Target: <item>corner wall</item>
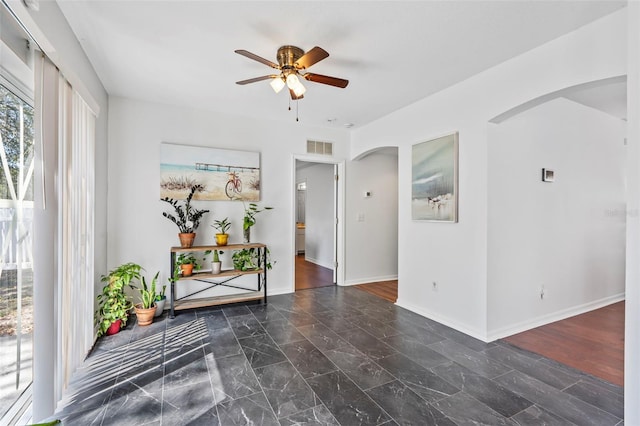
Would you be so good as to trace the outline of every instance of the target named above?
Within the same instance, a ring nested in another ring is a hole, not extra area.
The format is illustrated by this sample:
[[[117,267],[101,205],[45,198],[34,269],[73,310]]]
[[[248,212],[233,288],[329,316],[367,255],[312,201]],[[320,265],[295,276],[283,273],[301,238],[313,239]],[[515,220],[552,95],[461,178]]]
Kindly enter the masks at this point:
[[[345,284],[352,285],[397,279],[398,271],[398,155],[372,153],[356,161],[350,162],[347,171],[347,196],[346,204],[347,212],[345,220],[347,238],[345,271],[346,275]],[[369,198],[364,195],[367,190],[372,194]]]
[[[539,47],[354,131],[351,152],[352,158],[378,147],[393,145],[399,147],[399,268],[399,305],[437,320],[478,338],[487,340],[487,230],[488,126],[491,119],[528,101],[567,87],[626,74],[626,8],[614,13]],[[429,223],[411,220],[411,145],[450,133],[459,130],[459,224]],[[432,289],[432,282],[438,282],[437,292]]]
[[[606,305],[624,299],[625,237],[625,213],[624,166],[626,151],[624,144],[626,126],[624,121],[561,97],[522,113],[489,129],[488,158],[488,340],[497,339]],[[554,169],[555,182],[542,182],[541,168]]]

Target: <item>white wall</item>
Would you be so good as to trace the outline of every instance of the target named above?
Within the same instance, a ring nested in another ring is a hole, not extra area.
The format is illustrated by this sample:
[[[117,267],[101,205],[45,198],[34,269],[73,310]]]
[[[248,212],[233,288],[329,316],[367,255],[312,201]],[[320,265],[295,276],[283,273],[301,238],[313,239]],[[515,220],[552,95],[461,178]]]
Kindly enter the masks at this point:
[[[491,340],[509,335],[624,299],[625,235],[624,147],[625,121],[563,98],[559,98],[522,113],[500,124],[490,126],[488,150],[488,333]],[[541,182],[542,167],[555,170],[554,183]],[[544,286],[544,298],[539,297]]]
[[[347,130],[308,127],[292,121],[291,124],[257,120],[199,110],[186,109],[119,98],[111,98],[109,116],[109,186],[108,229],[109,233],[108,262],[111,267],[131,260],[142,264],[150,274],[160,270],[163,284],[169,275],[169,248],[178,244],[176,226],[161,215],[170,205],[159,201],[159,151],[161,142],[261,152],[261,205],[275,208],[257,215],[257,223],[252,229],[252,241],[268,243],[273,260],[278,261],[269,273],[269,294],[291,291],[293,280],[293,235],[295,219],[291,200],[295,187],[292,155],[305,153],[307,139],[334,141],[334,157],[340,159],[346,156],[349,136]],[[230,243],[242,241],[242,202],[216,202],[200,202],[198,206],[212,210],[205,218],[197,232],[196,244],[213,244],[215,230],[209,226],[216,218],[229,217],[232,223]],[[223,267],[230,266],[230,252],[223,255]]]
[[[352,285],[364,283],[397,279],[398,270],[398,157],[394,154],[386,154],[372,153],[356,161],[351,162],[347,171],[346,232],[347,236],[346,257],[346,284]],[[363,194],[367,191],[371,192],[371,197],[366,198]]]
[[[640,256],[640,3],[636,1],[630,1],[628,5],[628,39],[627,124],[628,152],[626,173],[627,193],[627,242],[625,324],[625,363],[624,367],[625,413],[625,423],[629,425],[640,425],[640,404],[634,403],[640,399],[640,264],[638,260]]]
[[[399,295],[398,304],[440,321],[479,338],[487,339],[487,129],[489,121],[500,114],[526,102],[552,92],[579,84],[626,74],[626,8],[582,28],[479,74],[469,79],[354,131],[351,152],[352,158],[378,147],[393,145],[399,146],[399,258]],[[411,145],[453,132],[459,130],[459,224],[443,224],[412,221],[410,213]],[[430,282],[438,282],[438,290],[433,291]]]
[[[335,249],[334,220],[336,214],[334,209],[335,203],[335,190],[334,165],[318,163],[297,170],[296,177],[297,182],[306,181],[305,236],[305,260],[333,270],[334,254]]]

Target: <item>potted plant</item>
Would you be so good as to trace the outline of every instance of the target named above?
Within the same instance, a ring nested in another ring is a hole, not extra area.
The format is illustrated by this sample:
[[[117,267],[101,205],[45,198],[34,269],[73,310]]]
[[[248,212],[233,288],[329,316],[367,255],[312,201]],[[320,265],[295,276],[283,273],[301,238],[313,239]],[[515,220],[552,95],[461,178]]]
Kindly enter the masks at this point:
[[[132,305],[124,292],[125,286],[135,289],[134,282],[140,279],[141,266],[134,263],[127,263],[117,267],[101,277],[101,281],[106,283],[103,288],[101,294],[97,296],[98,308],[95,314],[95,321],[98,326],[98,336],[116,334],[126,325],[129,311]]]
[[[177,258],[175,262],[175,267],[176,269],[174,273],[176,276],[180,274],[184,277],[191,276],[194,271],[199,271],[202,267],[202,266],[206,261],[208,255],[211,254],[211,250],[206,250],[203,254],[202,260],[200,261],[196,258],[194,254],[189,252],[185,253],[181,253]]]
[[[212,270],[212,274],[216,275],[220,273],[222,269],[222,262],[220,261],[219,254],[221,254],[224,252],[213,249],[213,253]]]
[[[203,209],[197,209],[191,206],[191,201],[195,193],[204,190],[203,185],[193,185],[185,201],[181,203],[174,199],[166,197],[160,200],[171,204],[175,210],[175,215],[167,212],[163,212],[163,216],[175,223],[179,229],[179,236],[182,248],[186,248],[191,247],[195,238],[195,232],[199,225],[203,215],[209,212],[209,210]]]
[[[183,277],[187,277],[192,275],[194,269],[196,270],[200,269],[198,262],[194,255],[191,253],[181,253],[177,258],[175,264],[177,269],[179,268],[180,273]]]
[[[163,285],[162,289],[160,293],[156,295],[155,299],[156,307],[155,317],[158,317],[162,315],[164,308],[166,300],[166,294],[165,296],[166,289],[166,285]]]
[[[243,229],[244,243],[250,243],[250,231],[251,227],[255,225],[256,221],[255,216],[262,211],[267,210],[274,209],[270,207],[259,208],[257,204],[251,202],[247,208],[246,204],[244,207],[245,211],[243,221]]]
[[[228,241],[228,237],[227,230],[230,228],[231,224],[228,220],[228,217],[221,220],[214,220],[214,224],[210,226],[215,228],[219,232],[215,234],[216,240],[216,244],[219,246],[223,246],[227,245]]]
[[[257,248],[248,248],[235,251],[232,257],[234,269],[241,271],[245,271],[254,270],[258,268],[259,261],[258,257],[260,253]],[[266,265],[262,265],[267,269],[272,269],[272,264],[270,256],[270,252],[267,248],[267,260]]]
[[[156,294],[156,284],[159,274],[159,270],[152,280],[150,285],[147,285],[144,275],[141,280],[142,287],[138,288],[141,300],[142,301],[134,306],[137,318],[138,325],[143,326],[150,325],[153,321],[157,306],[155,302]]]

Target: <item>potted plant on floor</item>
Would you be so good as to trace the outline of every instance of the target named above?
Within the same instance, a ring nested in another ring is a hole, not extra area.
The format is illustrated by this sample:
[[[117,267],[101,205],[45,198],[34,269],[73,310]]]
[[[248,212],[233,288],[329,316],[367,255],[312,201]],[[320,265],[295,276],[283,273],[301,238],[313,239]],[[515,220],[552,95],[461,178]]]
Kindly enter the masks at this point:
[[[186,248],[191,247],[195,238],[195,232],[198,228],[203,215],[209,212],[209,210],[203,209],[197,209],[191,206],[192,199],[195,193],[205,190],[202,185],[193,185],[185,201],[181,203],[174,199],[166,197],[160,200],[171,204],[175,210],[175,215],[167,212],[163,212],[163,216],[175,223],[179,229],[179,236],[182,248]]]
[[[150,285],[147,285],[144,275],[141,280],[141,287],[138,288],[141,300],[142,301],[134,306],[137,318],[138,325],[143,326],[150,325],[153,321],[157,306],[155,302],[156,294],[156,285],[159,274],[159,270],[152,280]]]
[[[250,243],[250,233],[251,227],[256,224],[256,220],[255,216],[262,211],[274,209],[270,207],[259,208],[256,203],[249,203],[248,208],[245,204],[244,207],[245,211],[243,221],[243,229],[244,243]]]
[[[219,231],[215,234],[216,240],[216,244],[219,246],[226,246],[228,242],[228,236],[227,232],[231,225],[227,217],[222,220],[214,220],[214,225],[210,225]]]
[[[162,289],[160,293],[156,295],[155,299],[156,307],[155,317],[158,317],[162,315],[164,308],[166,300],[166,294],[165,296],[166,289],[166,285],[163,285]]]
[[[129,311],[132,305],[124,291],[125,287],[129,287],[135,290],[135,281],[140,280],[140,272],[143,268],[139,265],[134,263],[126,263],[115,268],[106,275],[101,276],[101,281],[106,283],[103,288],[101,294],[97,296],[98,308],[95,314],[95,321],[98,326],[98,336],[116,334],[126,325]]]

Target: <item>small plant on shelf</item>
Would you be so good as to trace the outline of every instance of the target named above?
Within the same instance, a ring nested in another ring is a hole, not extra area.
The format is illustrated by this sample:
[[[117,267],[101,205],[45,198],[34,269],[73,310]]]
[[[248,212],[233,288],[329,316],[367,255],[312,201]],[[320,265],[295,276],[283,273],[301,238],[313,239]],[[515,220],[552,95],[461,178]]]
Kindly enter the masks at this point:
[[[185,277],[192,275],[193,272],[202,269],[202,264],[205,262],[208,255],[211,254],[211,250],[206,250],[203,254],[202,260],[198,260],[193,253],[189,252],[179,254],[175,262],[175,268],[176,268],[174,272],[176,276],[181,273],[182,276]]]
[[[220,261],[219,254],[221,254],[224,252],[214,249],[213,252],[212,270],[212,274],[216,275],[220,273],[222,269],[222,262]]]
[[[228,241],[228,236],[227,232],[231,225],[227,217],[221,220],[214,220],[214,225],[210,225],[219,231],[216,234],[216,244],[219,246],[223,246],[227,245]]]
[[[248,248],[235,251],[232,257],[234,269],[241,271],[249,271],[253,270],[258,269],[259,259],[260,254],[259,249],[255,248]],[[274,263],[276,261],[272,262],[270,256],[270,252],[267,248],[267,260],[266,265],[261,265],[267,269],[271,269]]]
[[[196,192],[200,192],[204,190],[203,185],[193,185],[185,201],[182,203],[174,199],[166,197],[160,200],[170,204],[174,207],[175,215],[167,212],[163,212],[163,216],[175,223],[178,227],[179,231],[179,236],[181,240],[181,246],[184,248],[192,246],[195,236],[195,232],[199,226],[201,219],[210,210],[204,209],[197,209],[191,206],[191,202],[193,197]]]
[[[245,204],[244,207],[245,211],[243,219],[243,226],[244,242],[249,244],[250,240],[250,228],[256,224],[256,215],[261,212],[267,210],[273,209],[273,207],[269,207],[259,208],[256,203],[249,203],[248,208]]]

